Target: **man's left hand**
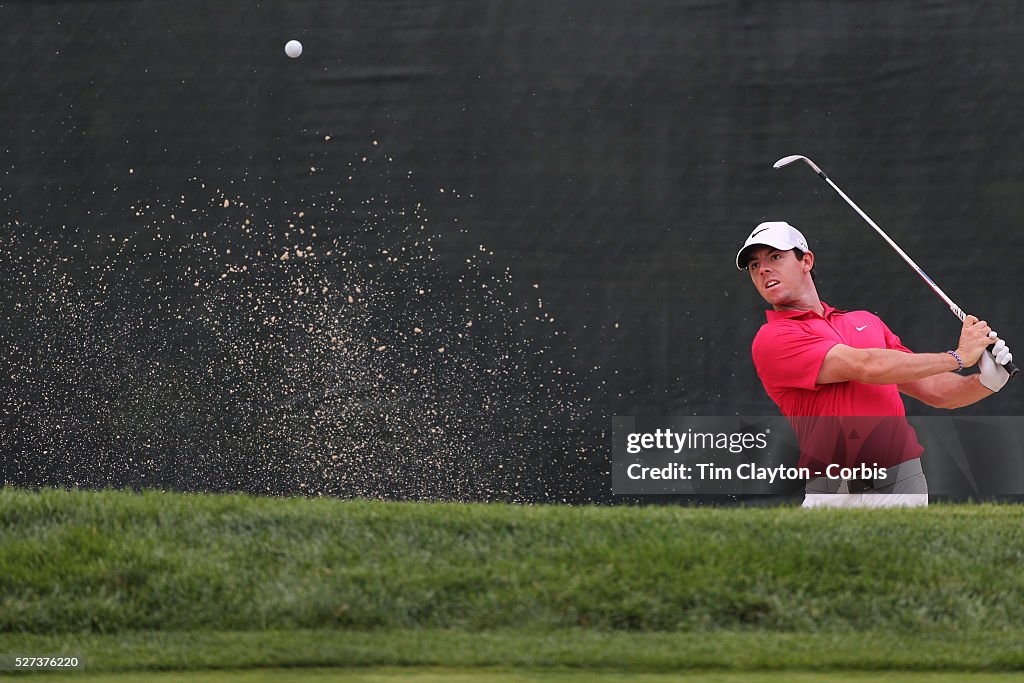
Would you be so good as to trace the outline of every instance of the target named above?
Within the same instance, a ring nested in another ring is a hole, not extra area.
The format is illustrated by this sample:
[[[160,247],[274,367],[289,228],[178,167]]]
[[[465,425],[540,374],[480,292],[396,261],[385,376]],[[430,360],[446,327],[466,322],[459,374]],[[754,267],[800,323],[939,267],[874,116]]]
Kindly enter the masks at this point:
[[[1012,354],[1003,340],[998,340],[987,352],[982,353],[978,363],[980,374],[979,379],[982,385],[991,391],[998,392],[1008,381],[1009,375],[1003,366],[1012,360]]]

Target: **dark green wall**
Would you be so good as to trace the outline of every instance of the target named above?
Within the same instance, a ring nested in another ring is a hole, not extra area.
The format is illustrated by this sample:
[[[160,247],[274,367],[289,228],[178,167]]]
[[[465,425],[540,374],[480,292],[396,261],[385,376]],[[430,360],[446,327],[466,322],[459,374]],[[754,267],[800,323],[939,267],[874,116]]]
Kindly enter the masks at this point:
[[[958,325],[909,269],[822,183],[804,168],[770,169],[777,157],[800,152],[819,162],[965,309],[985,316],[1007,339],[1024,349],[1024,330],[1016,295],[1022,284],[1024,176],[1022,15],[1015,3],[904,2],[407,2],[4,2],[0,7],[0,188],[4,220],[5,410],[4,479],[13,482],[471,498],[607,500],[611,416],[634,414],[775,414],[748,360],[763,305],[731,260],[743,237],[762,219],[786,219],[804,230],[817,253],[821,298],[839,307],[875,310],[914,349],[940,351],[955,345]],[[968,411],[986,415],[1020,415],[1022,394],[1017,387]],[[345,335],[349,356],[297,332],[306,324]],[[282,294],[302,278],[331,290],[296,303]],[[298,265],[270,257],[302,243],[318,255]],[[293,37],[306,45],[301,59],[286,59],[282,44]],[[402,485],[380,474],[390,463],[410,476]],[[368,294],[362,308],[344,308],[356,287]],[[268,327],[271,308],[292,328]],[[281,409],[282,400],[305,392],[308,399]],[[255,314],[242,304],[254,298],[266,304]]]

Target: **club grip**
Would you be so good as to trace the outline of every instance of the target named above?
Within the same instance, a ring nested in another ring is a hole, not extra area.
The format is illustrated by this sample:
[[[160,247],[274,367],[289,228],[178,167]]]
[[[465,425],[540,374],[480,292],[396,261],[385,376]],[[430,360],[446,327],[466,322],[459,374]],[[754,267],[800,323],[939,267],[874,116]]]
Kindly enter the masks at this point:
[[[1008,374],[1010,379],[1016,376],[1019,372],[1019,368],[1011,361],[1002,365]],[[986,354],[994,361],[996,359],[992,353],[990,347],[983,352]]]

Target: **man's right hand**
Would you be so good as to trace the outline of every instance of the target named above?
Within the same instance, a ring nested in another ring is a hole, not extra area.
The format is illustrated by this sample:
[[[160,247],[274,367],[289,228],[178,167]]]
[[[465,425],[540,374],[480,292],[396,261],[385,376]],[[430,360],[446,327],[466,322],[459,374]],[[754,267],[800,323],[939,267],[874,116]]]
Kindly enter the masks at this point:
[[[985,321],[979,321],[975,316],[969,315],[964,319],[957,352],[965,368],[976,364],[984,351],[988,346],[995,343],[996,339],[989,336],[991,329]]]

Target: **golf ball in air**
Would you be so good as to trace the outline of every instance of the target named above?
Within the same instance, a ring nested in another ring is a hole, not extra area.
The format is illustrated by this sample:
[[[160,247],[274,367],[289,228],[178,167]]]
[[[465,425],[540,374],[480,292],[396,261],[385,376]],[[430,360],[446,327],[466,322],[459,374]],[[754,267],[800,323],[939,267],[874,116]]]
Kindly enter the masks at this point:
[[[296,58],[300,56],[302,52],[302,44],[296,40],[289,40],[286,44],[284,49],[288,57],[292,58]]]

